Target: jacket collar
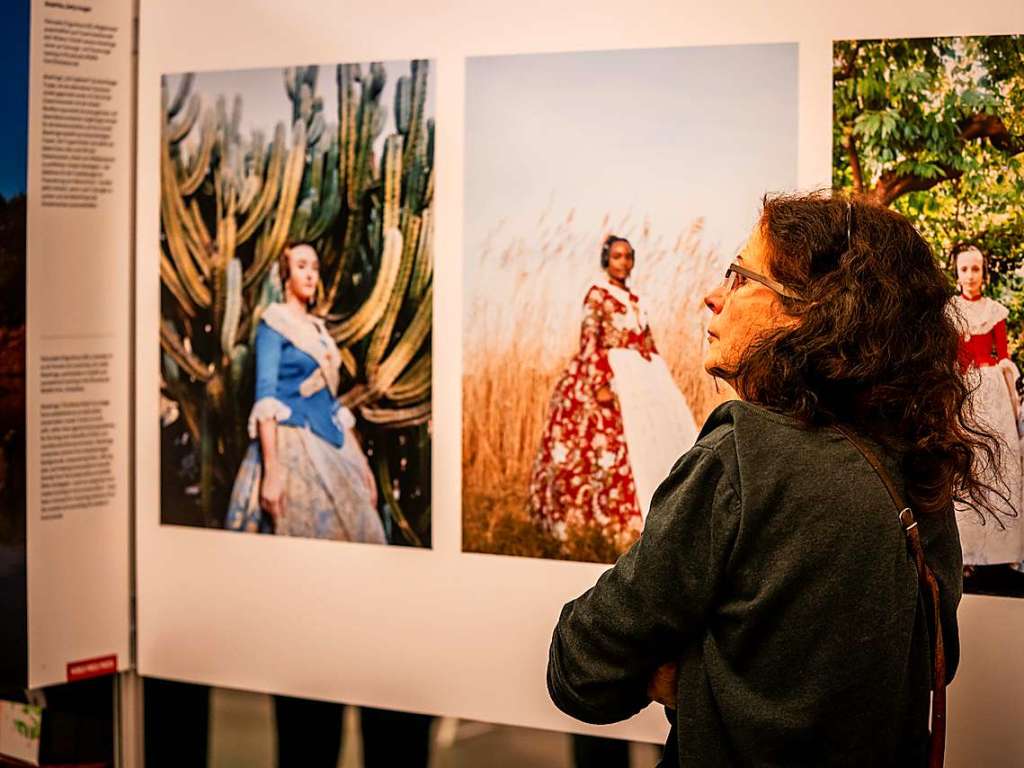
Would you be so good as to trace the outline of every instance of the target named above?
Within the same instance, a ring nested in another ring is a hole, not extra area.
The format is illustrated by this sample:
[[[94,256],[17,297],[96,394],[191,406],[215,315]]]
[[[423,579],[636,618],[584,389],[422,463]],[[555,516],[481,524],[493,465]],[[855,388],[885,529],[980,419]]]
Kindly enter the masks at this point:
[[[305,318],[297,318],[284,303],[275,303],[268,306],[261,318],[270,327],[284,337],[297,348],[315,360],[324,374],[331,394],[336,397],[340,383],[339,367],[341,362],[341,357],[336,345],[328,333],[322,319],[312,314],[307,314]]]

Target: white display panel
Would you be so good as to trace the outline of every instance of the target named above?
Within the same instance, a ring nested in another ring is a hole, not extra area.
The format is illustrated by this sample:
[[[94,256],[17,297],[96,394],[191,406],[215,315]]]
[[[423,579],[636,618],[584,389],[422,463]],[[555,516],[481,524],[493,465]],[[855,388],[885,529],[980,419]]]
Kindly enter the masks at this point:
[[[39,687],[130,667],[130,492],[131,336],[133,7],[130,0],[84,0],[73,2],[33,1],[29,109],[27,321],[27,520],[29,687]]]
[[[592,584],[603,566],[462,553],[460,520],[462,255],[465,58],[481,55],[727,44],[796,42],[799,46],[799,188],[827,188],[831,178],[832,40],[886,36],[989,34],[1024,31],[1024,7],[1008,0],[973,7],[939,6],[918,0],[897,6],[875,0],[858,5],[734,2],[725,4],[584,2],[499,4],[449,3],[440,10],[399,1],[370,6],[312,2],[288,9],[270,0],[246,3],[155,0],[142,3],[139,82],[137,264],[137,392],[139,664],[141,674],[514,724],[660,740],[668,727],[659,708],[650,708],[631,722],[608,728],[589,728],[561,715],[548,700],[544,679],[548,643],[560,606]],[[417,551],[233,534],[160,525],[158,481],[158,289],[160,75],[170,72],[412,58],[427,58],[436,64],[436,251],[433,430],[433,549]],[[1021,607],[1012,600],[967,597],[961,616],[965,658],[951,698],[950,765],[971,765],[986,748],[975,722],[1002,723],[1001,756],[1024,754],[1024,737],[1008,726],[1024,686],[1024,664],[1017,653]],[[987,657],[1003,660],[997,691],[977,684]]]

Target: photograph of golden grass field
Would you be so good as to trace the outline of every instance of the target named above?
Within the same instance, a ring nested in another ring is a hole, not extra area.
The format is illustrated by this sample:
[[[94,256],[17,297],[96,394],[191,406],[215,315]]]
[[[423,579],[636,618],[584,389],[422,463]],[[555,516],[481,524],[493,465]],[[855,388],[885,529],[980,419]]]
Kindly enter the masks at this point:
[[[632,288],[645,298],[659,352],[665,359],[698,424],[728,395],[726,387],[705,374],[701,366],[706,320],[702,297],[721,277],[727,258],[701,243],[701,221],[695,221],[671,243],[650,236],[649,226],[605,220],[603,229],[588,236],[573,235],[571,213],[558,221],[539,220],[534,243],[516,239],[499,248],[490,246],[480,254],[480,264],[491,276],[485,287],[475,293],[469,314],[476,320],[464,330],[463,419],[463,543],[467,551],[612,563],[618,553],[599,528],[572,531],[563,543],[544,533],[529,519],[527,499],[530,473],[554,386],[579,343],[582,300],[590,281],[597,276],[600,242],[612,230],[630,238],[638,253]]]
[[[470,58],[466,71],[462,444],[462,540],[464,552],[613,563],[624,545],[597,523],[571,525],[560,539],[537,523],[530,509],[531,472],[541,444],[555,387],[580,347],[585,294],[592,285],[605,279],[600,263],[602,241],[610,234],[628,238],[636,254],[628,288],[641,299],[657,349],[698,426],[732,391],[703,372],[702,364],[709,313],[703,302],[749,234],[765,191],[793,189],[796,184],[796,47],[789,45],[752,45]]]

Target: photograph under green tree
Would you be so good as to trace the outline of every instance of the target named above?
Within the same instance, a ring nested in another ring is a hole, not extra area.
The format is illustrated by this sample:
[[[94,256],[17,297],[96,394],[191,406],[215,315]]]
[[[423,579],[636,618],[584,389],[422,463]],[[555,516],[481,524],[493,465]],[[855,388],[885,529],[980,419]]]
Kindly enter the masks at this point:
[[[907,215],[930,244],[944,268],[949,266],[952,253],[961,246],[974,245],[986,255],[991,275],[984,292],[1009,308],[1008,328],[1011,355],[1019,366],[1024,362],[1024,118],[1024,36],[924,38],[835,42],[833,52],[833,187],[858,194]]]

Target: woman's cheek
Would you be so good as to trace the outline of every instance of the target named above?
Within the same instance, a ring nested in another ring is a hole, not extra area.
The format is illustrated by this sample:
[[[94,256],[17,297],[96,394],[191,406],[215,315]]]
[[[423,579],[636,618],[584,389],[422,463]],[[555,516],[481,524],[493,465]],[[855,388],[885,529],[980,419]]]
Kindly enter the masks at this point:
[[[727,368],[731,369],[736,367],[740,360],[743,348],[746,346],[743,339],[738,339],[733,337],[726,343],[720,351],[722,361]]]

